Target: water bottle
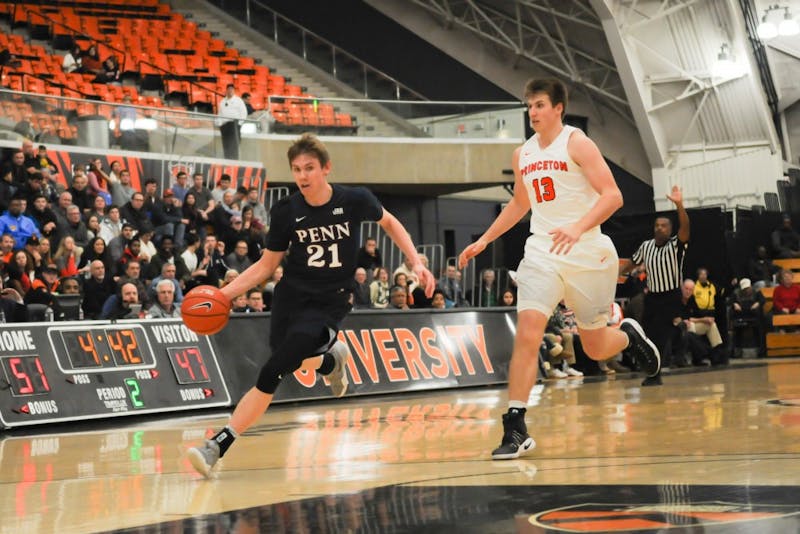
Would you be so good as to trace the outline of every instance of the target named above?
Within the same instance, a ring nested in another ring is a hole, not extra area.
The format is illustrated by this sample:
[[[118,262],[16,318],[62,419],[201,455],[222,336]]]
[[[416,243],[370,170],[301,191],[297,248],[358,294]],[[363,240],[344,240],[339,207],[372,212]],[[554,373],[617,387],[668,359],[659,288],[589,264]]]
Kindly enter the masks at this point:
[[[48,307],[47,307],[45,311],[45,321],[48,322],[52,322],[54,319],[54,314],[52,308]]]

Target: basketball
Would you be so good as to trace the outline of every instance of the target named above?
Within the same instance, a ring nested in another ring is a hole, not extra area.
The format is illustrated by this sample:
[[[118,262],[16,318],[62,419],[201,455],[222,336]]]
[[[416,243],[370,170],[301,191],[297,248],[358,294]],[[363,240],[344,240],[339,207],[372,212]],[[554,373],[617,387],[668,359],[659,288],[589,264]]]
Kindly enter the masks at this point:
[[[208,285],[204,285],[193,288],[186,294],[181,306],[181,314],[185,325],[191,330],[198,334],[207,335],[215,334],[223,329],[228,321],[231,307],[231,303],[218,288]]]

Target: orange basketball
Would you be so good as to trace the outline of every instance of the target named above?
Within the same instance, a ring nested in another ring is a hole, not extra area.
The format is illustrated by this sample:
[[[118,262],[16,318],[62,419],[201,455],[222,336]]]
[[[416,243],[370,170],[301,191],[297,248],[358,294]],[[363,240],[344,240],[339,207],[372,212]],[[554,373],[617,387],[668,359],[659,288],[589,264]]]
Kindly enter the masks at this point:
[[[181,314],[185,325],[191,330],[198,334],[207,335],[213,334],[222,330],[228,322],[231,307],[231,303],[218,288],[208,285],[204,285],[193,288],[185,295],[181,307]]]

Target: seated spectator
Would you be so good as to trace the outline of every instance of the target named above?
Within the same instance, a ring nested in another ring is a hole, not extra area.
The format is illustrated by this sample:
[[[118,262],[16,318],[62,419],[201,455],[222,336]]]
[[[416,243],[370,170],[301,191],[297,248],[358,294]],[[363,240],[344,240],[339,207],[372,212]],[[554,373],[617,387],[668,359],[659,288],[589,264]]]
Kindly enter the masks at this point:
[[[104,302],[115,292],[115,284],[110,274],[111,272],[101,260],[93,260],[89,266],[89,276],[84,282],[82,307],[85,319],[99,319]]]
[[[251,104],[251,94],[248,92],[243,92],[241,96],[241,98],[244,103],[246,110],[248,116],[253,113],[255,112],[255,110]]]
[[[251,266],[252,262],[248,255],[248,243],[244,240],[240,240],[235,243],[233,251],[225,257],[225,261],[229,268],[233,269],[241,273]]]
[[[223,287],[229,284],[238,277],[240,273],[234,269],[228,269],[225,274],[221,282],[220,287]]]
[[[775,287],[773,294],[773,314],[793,314],[800,313],[800,286],[794,284],[792,270],[784,269],[779,273],[780,284]]]
[[[446,309],[445,295],[442,291],[437,289],[438,290],[434,290],[431,301],[431,308],[436,309]]]
[[[247,300],[247,306],[255,312],[262,312],[266,311],[264,308],[264,302],[263,295],[262,291],[258,288],[252,288],[246,292]]]
[[[72,236],[67,235],[61,241],[57,250],[53,256],[60,277],[76,276],[79,274],[78,267],[83,252],[83,248],[77,245]]]
[[[410,289],[411,287],[411,283],[408,279],[407,275],[403,272],[397,272],[396,270],[393,280],[392,286],[398,286],[402,287],[406,289],[407,299],[406,303],[410,308],[413,304],[413,294]],[[391,288],[390,291],[389,302],[391,306]]]
[[[119,292],[110,296],[104,304],[100,318],[116,320],[121,319],[133,319],[138,318],[141,311],[141,302],[137,285],[131,282],[125,282],[120,287]]]
[[[772,232],[771,236],[771,240],[774,253],[776,258],[796,258],[800,257],[800,235],[793,229],[791,216],[787,213],[782,216],[782,223],[780,227]]]
[[[90,241],[79,262],[78,267],[79,272],[87,274],[90,269],[90,265],[93,261],[98,260],[102,261],[106,269],[110,272],[114,262],[112,261],[110,253],[103,239],[99,237],[96,237]]]
[[[149,262],[157,253],[157,249],[152,239],[154,235],[154,229],[152,224],[148,222],[142,226],[136,236],[140,242],[140,259]]]
[[[85,224],[82,220],[82,216],[79,207],[71,204],[66,211],[66,223],[59,226],[58,232],[63,242],[64,237],[68,236],[72,237],[76,245],[82,247],[87,247],[89,240],[89,235],[88,230]]]
[[[128,263],[135,262],[139,265],[140,271],[137,275],[137,278],[141,279],[143,272],[148,268],[148,261],[141,254],[141,243],[138,237],[134,237],[130,241],[125,249],[121,258],[117,261],[115,272],[117,276],[123,276],[127,269]]]
[[[179,171],[176,175],[176,181],[170,188],[173,192],[178,206],[181,206],[189,189],[188,180],[188,174],[184,171]]]
[[[378,267],[376,279],[371,282],[370,287],[370,300],[372,308],[384,309],[388,306],[389,302],[388,270],[384,267]]]
[[[743,278],[739,283],[739,288],[734,292],[732,304],[731,315],[733,329],[735,350],[740,353],[742,346],[741,337],[746,326],[752,328],[757,342],[760,356],[766,356],[766,345],[764,308],[765,300],[761,292],[756,290],[749,279]]]
[[[63,295],[76,295],[80,294],[80,284],[77,278],[73,277],[68,277],[60,279],[57,293]]]
[[[248,245],[248,253],[252,262],[255,263],[260,259],[262,253],[266,248],[266,233],[264,225],[258,220],[255,219],[251,221],[249,231],[246,238]]]
[[[35,261],[29,252],[25,250],[18,250],[14,252],[11,260],[6,267],[5,271],[8,278],[6,286],[14,289],[24,298],[26,294],[31,288],[32,281],[35,277],[34,270],[34,265]]]
[[[110,185],[111,197],[111,203],[117,206],[123,206],[130,202],[137,190],[132,187],[130,172],[126,169],[121,169],[117,175],[113,172],[108,175],[108,181]]]
[[[82,217],[92,209],[95,195],[89,187],[89,179],[81,168],[77,168],[74,174],[71,185],[66,191],[72,196],[72,204],[78,207]]]
[[[713,315],[708,315],[707,310],[700,309],[697,305],[696,298],[697,294],[696,283],[688,279],[682,284],[682,304],[680,321],[677,326],[681,329],[681,339],[678,344],[678,354],[673,354],[674,359],[673,363],[679,367],[691,364],[700,366],[723,363],[727,363],[727,358],[722,354],[723,342],[720,332]],[[710,350],[706,350],[706,345],[697,342],[703,339],[707,340]],[[686,361],[686,355],[687,349],[691,357],[691,362]]]
[[[694,285],[693,294],[695,304],[702,316],[714,316],[716,308],[717,287],[708,279],[708,270],[705,268],[700,268],[697,272],[698,278]]]
[[[193,234],[197,236],[202,240],[205,236],[205,219],[197,207],[195,193],[190,190],[186,194],[181,209],[182,217],[185,221],[185,234]]]
[[[179,204],[171,188],[164,191],[163,200],[157,200],[153,203],[151,215],[153,224],[155,227],[155,236],[158,241],[162,237],[169,237],[173,239],[182,247],[184,243],[187,219],[183,217],[182,211],[178,204]]]
[[[0,323],[18,323],[27,322],[29,318],[28,310],[24,303],[21,295],[14,288],[4,288],[2,278],[0,276]]]
[[[39,170],[48,169],[51,176],[54,180],[59,174],[59,169],[52,159],[50,158],[45,145],[39,145],[37,153],[37,157],[39,160]]]
[[[48,206],[48,202],[44,195],[35,195],[32,202],[29,203],[27,212],[29,217],[33,220],[40,233],[38,237],[51,237],[54,233],[57,227],[57,219],[55,214],[52,209]]]
[[[180,308],[175,301],[175,288],[172,280],[162,279],[155,285],[156,297],[153,305],[146,311],[145,318],[177,318],[181,317]]]
[[[273,272],[270,278],[265,282],[263,294],[266,310],[270,310],[273,299],[275,287],[280,281],[283,276],[284,269],[282,265],[278,265]]]
[[[103,61],[101,69],[98,73],[93,83],[120,84],[120,65],[115,55],[111,55]]]
[[[409,258],[404,256],[402,264],[396,268],[392,275],[393,280],[399,272],[406,275],[406,279],[409,283],[409,287],[405,286],[409,292],[413,290],[418,284],[418,280],[417,276],[414,272]],[[445,291],[446,296],[448,291]],[[419,257],[422,259],[422,256]]]
[[[231,313],[251,313],[255,311],[247,305],[247,294],[243,294],[239,295],[232,300],[232,306]]]
[[[749,260],[748,272],[753,286],[753,291],[758,291],[764,287],[771,287],[775,285],[776,277],[780,271],[780,267],[774,264],[769,257],[765,246],[758,245],[756,257]]]
[[[395,285],[390,290],[390,295],[388,310],[405,310],[409,309],[407,302],[408,296],[406,287]]]
[[[250,187],[247,192],[247,196],[243,203],[242,208],[249,207],[253,210],[253,218],[259,220],[262,224],[266,225],[268,220],[268,214],[265,205],[259,201],[259,190],[255,187]]]
[[[576,363],[576,355],[575,342],[579,335],[573,312],[562,301],[554,310],[550,317],[546,326],[543,341],[546,345],[546,359],[550,364],[547,374],[549,378],[583,377],[583,373],[570,367]]]
[[[106,208],[106,215],[100,222],[100,232],[99,236],[108,244],[110,244],[112,240],[121,234],[122,230],[123,221],[121,220],[119,208],[118,206],[112,204]]]
[[[460,307],[468,304],[464,299],[463,292],[460,280],[460,274],[455,265],[449,264],[446,268],[444,276],[436,286],[444,292],[447,303],[447,307]]]
[[[367,280],[367,274],[365,268],[359,267],[355,269],[354,280],[353,299],[352,303],[354,309],[366,309],[371,307],[370,294],[370,289]]]
[[[14,239],[16,248],[19,249],[23,248],[28,238],[32,236],[41,237],[41,234],[33,219],[23,214],[23,198],[16,196],[10,200],[9,208],[7,212],[0,216],[0,234],[10,234]]]
[[[108,248],[112,260],[116,265],[122,258],[126,249],[129,245],[135,234],[135,227],[131,224],[126,222],[122,224],[120,234],[109,241],[107,241]],[[113,274],[116,274],[116,268],[114,268]]]
[[[15,248],[15,241],[12,235],[5,233],[0,236],[0,261],[5,265],[11,262],[13,256],[13,252]]]
[[[503,293],[501,297],[501,306],[508,307],[516,307],[516,293],[511,289],[506,289]]]
[[[204,246],[199,250],[198,255],[200,264],[205,266],[207,273],[205,277],[201,279],[206,284],[218,287],[225,274],[229,269],[225,261],[221,250],[224,243],[220,247],[220,243],[214,235],[207,235],[205,241]],[[209,257],[208,263],[205,263],[205,257]]]
[[[55,261],[52,257],[51,243],[48,237],[42,237],[39,241],[38,251],[40,258],[39,265],[43,267],[50,266],[55,267]]]
[[[100,222],[106,218],[107,214],[107,203],[106,199],[102,196],[97,195],[94,199],[94,202],[91,210],[88,212],[87,217],[91,217],[93,216],[97,217]]]
[[[98,74],[102,68],[102,62],[99,55],[97,45],[91,44],[88,49],[83,52],[82,61],[83,72],[89,73]]]
[[[498,305],[497,300],[497,290],[495,286],[496,276],[494,269],[485,269],[482,274],[481,279],[479,307],[493,307]]]
[[[150,300],[155,301],[156,299],[156,289],[158,284],[163,280],[168,280],[173,286],[172,300],[178,304],[182,303],[183,297],[183,292],[180,282],[176,277],[176,266],[172,263],[163,263],[160,274],[151,280],[149,295]]]
[[[372,280],[377,277],[377,270],[383,265],[381,254],[377,246],[377,242],[374,237],[368,236],[365,240],[363,246],[359,249],[356,262],[356,265],[365,269],[368,275],[368,279]]]
[[[151,224],[148,215],[144,208],[144,195],[140,192],[134,192],[130,201],[123,205],[120,211],[121,218],[125,220],[128,223],[133,225],[135,229],[140,230],[146,226]]]
[[[80,74],[83,70],[82,64],[83,58],[83,53],[80,47],[76,43],[66,53],[62,62],[62,68],[64,72],[69,74],[75,72]]]
[[[225,193],[230,193],[232,202],[237,190],[231,186],[232,182],[231,176],[228,174],[222,174],[215,187],[211,192],[211,196],[215,201],[218,204],[222,203]]]
[[[101,228],[100,227],[100,220],[96,214],[91,214],[87,217],[86,222],[87,234],[90,240],[98,236],[99,236]]]
[[[190,277],[190,271],[184,262],[182,256],[175,256],[175,244],[171,237],[165,236],[162,240],[155,255],[151,257],[148,266],[148,271],[145,276],[148,279],[153,279],[162,273],[162,268],[164,264],[172,264],[176,267],[175,278],[183,285]]]
[[[35,278],[31,281],[31,287],[24,297],[25,304],[44,304],[53,308],[53,295],[59,290],[60,282],[57,270],[52,267],[45,267],[41,269],[39,277]]]

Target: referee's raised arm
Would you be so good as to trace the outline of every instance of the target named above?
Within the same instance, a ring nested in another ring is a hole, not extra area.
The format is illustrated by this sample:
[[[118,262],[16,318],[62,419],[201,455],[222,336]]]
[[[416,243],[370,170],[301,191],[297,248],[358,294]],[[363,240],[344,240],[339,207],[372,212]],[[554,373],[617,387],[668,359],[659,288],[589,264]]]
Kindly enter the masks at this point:
[[[678,239],[683,243],[688,243],[690,238],[690,220],[686,211],[683,205],[683,201],[681,189],[677,185],[672,188],[671,194],[667,195],[667,198],[675,204],[678,215],[679,226],[677,234]]]

